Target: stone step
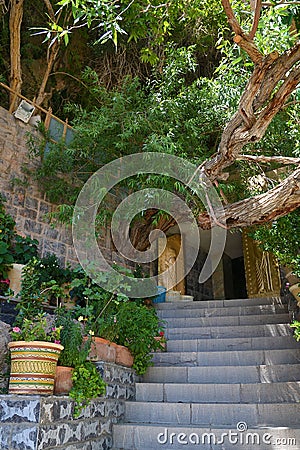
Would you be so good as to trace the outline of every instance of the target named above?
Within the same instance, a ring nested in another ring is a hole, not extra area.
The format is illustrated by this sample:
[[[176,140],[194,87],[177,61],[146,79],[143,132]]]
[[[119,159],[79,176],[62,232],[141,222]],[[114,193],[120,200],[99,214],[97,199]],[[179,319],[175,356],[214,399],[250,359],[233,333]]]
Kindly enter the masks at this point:
[[[300,364],[266,365],[236,366],[188,367],[175,367],[171,366],[161,367],[149,367],[146,373],[141,380],[148,383],[200,383],[232,384],[239,383],[266,383],[281,382],[300,381]]]
[[[164,448],[168,450],[172,450],[193,449],[198,448],[204,450],[218,450],[222,449],[231,450],[293,450],[299,450],[300,446],[300,430],[297,426],[285,428],[279,427],[269,427],[261,429],[255,428],[244,429],[248,424],[239,420],[233,427],[226,427],[170,426],[167,424],[162,424],[158,425],[133,423],[128,425],[120,424],[113,425],[113,439],[114,445],[113,450],[156,450]]]
[[[180,318],[189,317],[193,318],[198,317],[206,317],[229,316],[261,315],[268,314],[287,313],[288,311],[287,305],[277,304],[275,305],[269,304],[265,305],[244,306],[228,307],[224,307],[192,308],[180,308],[172,309],[174,308],[162,309],[157,309],[158,316],[163,319],[172,318]]]
[[[300,381],[296,382],[278,383],[244,384],[208,384],[164,383],[136,383],[136,401],[147,402],[195,403],[281,403],[300,402]]]
[[[296,364],[300,363],[300,347],[297,349],[261,350],[224,351],[204,352],[172,352],[154,353],[152,360],[156,366],[225,366],[269,365],[288,364]]]
[[[125,402],[125,421],[131,423],[149,423],[178,425],[221,426],[231,426],[241,421],[246,422],[248,426],[262,427],[271,426],[279,426],[284,427],[299,426],[299,404],[295,403],[252,403],[248,404],[232,403],[220,403],[216,404],[208,403],[173,403],[151,402]]]
[[[300,348],[300,343],[296,341],[293,336],[271,336],[273,337],[239,338],[209,339],[178,340],[169,340],[167,343],[167,352],[186,352],[209,351],[245,350],[282,349]]]
[[[292,336],[292,330],[287,322],[281,324],[248,325],[230,326],[184,327],[177,328],[169,327],[166,331],[166,335],[167,339],[181,340],[182,339],[217,338],[235,338],[256,337],[287,336]]]
[[[286,314],[275,314],[255,315],[233,316],[200,317],[193,317],[167,318],[163,319],[165,323],[163,324],[167,329],[170,325],[172,328],[201,327],[209,327],[222,326],[229,327],[243,325],[271,324],[284,323],[289,323],[289,315],[285,313]]]
[[[198,301],[184,301],[170,302],[158,303],[154,305],[157,310],[187,309],[192,308],[198,309],[205,308],[211,308],[234,307],[244,306],[267,305],[282,305],[282,301],[280,297],[266,297],[268,298],[234,299],[230,299],[226,300],[222,299],[218,300]]]

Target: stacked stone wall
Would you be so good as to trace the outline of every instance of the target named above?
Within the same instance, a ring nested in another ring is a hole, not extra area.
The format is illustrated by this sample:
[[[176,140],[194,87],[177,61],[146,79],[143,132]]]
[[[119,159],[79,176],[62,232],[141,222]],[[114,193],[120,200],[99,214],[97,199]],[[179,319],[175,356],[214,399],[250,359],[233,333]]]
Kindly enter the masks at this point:
[[[47,213],[54,211],[55,206],[47,201],[39,189],[38,183],[32,177],[27,180],[28,185],[24,186],[17,181],[24,180],[24,169],[34,170],[38,168],[40,163],[38,157],[33,160],[28,156],[28,145],[27,145],[29,134],[33,134],[38,132],[30,124],[26,124],[17,119],[5,109],[0,107],[0,191],[6,199],[6,209],[8,213],[12,215],[16,222],[17,231],[21,234],[39,240],[39,252],[41,256],[51,253],[55,253],[63,265],[69,262],[74,266],[77,262],[77,257],[73,246],[71,229],[64,226],[53,228],[46,217]],[[101,240],[100,245],[101,249],[105,255],[106,259],[111,260],[112,256],[112,247],[109,229]]]
[[[0,395],[0,450],[87,450],[110,449],[112,445],[112,430],[113,424],[123,420],[125,409],[125,401],[135,399],[135,374],[133,370],[113,364],[98,362],[97,367],[107,384],[107,392],[105,397],[95,399],[84,409],[78,418],[74,418],[74,401],[66,396],[42,396]]]

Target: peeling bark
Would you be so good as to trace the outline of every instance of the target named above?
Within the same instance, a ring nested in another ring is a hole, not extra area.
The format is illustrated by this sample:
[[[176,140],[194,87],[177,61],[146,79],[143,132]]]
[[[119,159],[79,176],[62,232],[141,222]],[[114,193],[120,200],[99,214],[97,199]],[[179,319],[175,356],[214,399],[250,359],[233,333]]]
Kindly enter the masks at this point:
[[[247,227],[253,225],[257,225],[273,221],[300,207],[300,167],[284,180],[284,181],[265,193],[249,198],[240,201],[229,205],[225,205],[224,208],[226,223],[228,229],[238,227]],[[208,229],[216,225],[211,219],[208,213],[204,213],[198,216],[198,223],[201,228]]]
[[[285,105],[291,93],[295,91],[300,82],[300,41],[280,56],[275,51],[264,58],[254,44],[253,39],[257,26],[261,2],[257,0],[255,6],[254,22],[249,36],[243,31],[234,15],[229,0],[221,0],[230,24],[235,34],[234,41],[247,52],[249,56],[256,65],[241,98],[238,109],[226,126],[222,134],[217,154],[210,160],[204,162],[200,169],[214,182],[218,179],[224,178],[223,170],[229,167],[237,160],[245,160],[259,162],[274,162],[284,164],[296,164],[299,168],[300,158],[270,157],[262,155],[240,155],[242,148],[250,142],[258,142],[264,135],[270,123],[275,116]],[[266,193],[229,205],[224,206],[227,228],[241,227],[270,222],[300,207],[300,171],[298,167],[288,178]],[[199,226],[205,229],[214,226],[208,214],[204,213],[199,216]]]

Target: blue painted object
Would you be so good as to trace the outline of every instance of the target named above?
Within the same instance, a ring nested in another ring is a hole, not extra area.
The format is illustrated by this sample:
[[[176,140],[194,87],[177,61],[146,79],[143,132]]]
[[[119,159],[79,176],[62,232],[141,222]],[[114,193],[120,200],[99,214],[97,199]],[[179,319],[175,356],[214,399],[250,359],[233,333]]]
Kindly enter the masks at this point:
[[[152,303],[162,303],[166,301],[166,288],[162,286],[157,286],[158,294],[157,296],[152,299]]]

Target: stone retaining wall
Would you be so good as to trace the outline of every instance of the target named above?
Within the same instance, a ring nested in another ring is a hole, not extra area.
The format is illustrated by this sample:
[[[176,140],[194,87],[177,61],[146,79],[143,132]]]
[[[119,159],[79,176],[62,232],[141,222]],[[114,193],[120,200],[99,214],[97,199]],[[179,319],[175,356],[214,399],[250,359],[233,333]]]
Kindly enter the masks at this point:
[[[68,261],[72,264],[77,264],[77,257],[74,250],[72,241],[71,230],[65,227],[60,227],[53,229],[45,217],[46,214],[54,210],[55,206],[48,202],[40,191],[37,183],[31,177],[27,180],[29,185],[25,187],[15,181],[20,180],[24,180],[24,173],[23,169],[37,169],[39,165],[39,159],[31,160],[28,156],[28,150],[27,146],[28,134],[36,133],[36,131],[30,124],[26,124],[16,119],[6,110],[0,107],[0,191],[6,199],[6,211],[11,214],[15,220],[17,225],[17,230],[20,234],[28,236],[39,241],[39,252],[42,257],[49,253],[55,253],[64,266]],[[108,260],[112,258],[112,248],[109,229],[103,236],[100,243],[100,247]]]
[[[82,412],[78,418],[73,417],[74,401],[66,396],[38,396],[0,395],[0,450],[89,450],[110,449],[112,445],[112,425],[123,419],[125,408],[125,400],[135,399],[135,372],[131,369],[99,361],[96,365],[107,385],[107,391],[106,396],[92,401]]]

